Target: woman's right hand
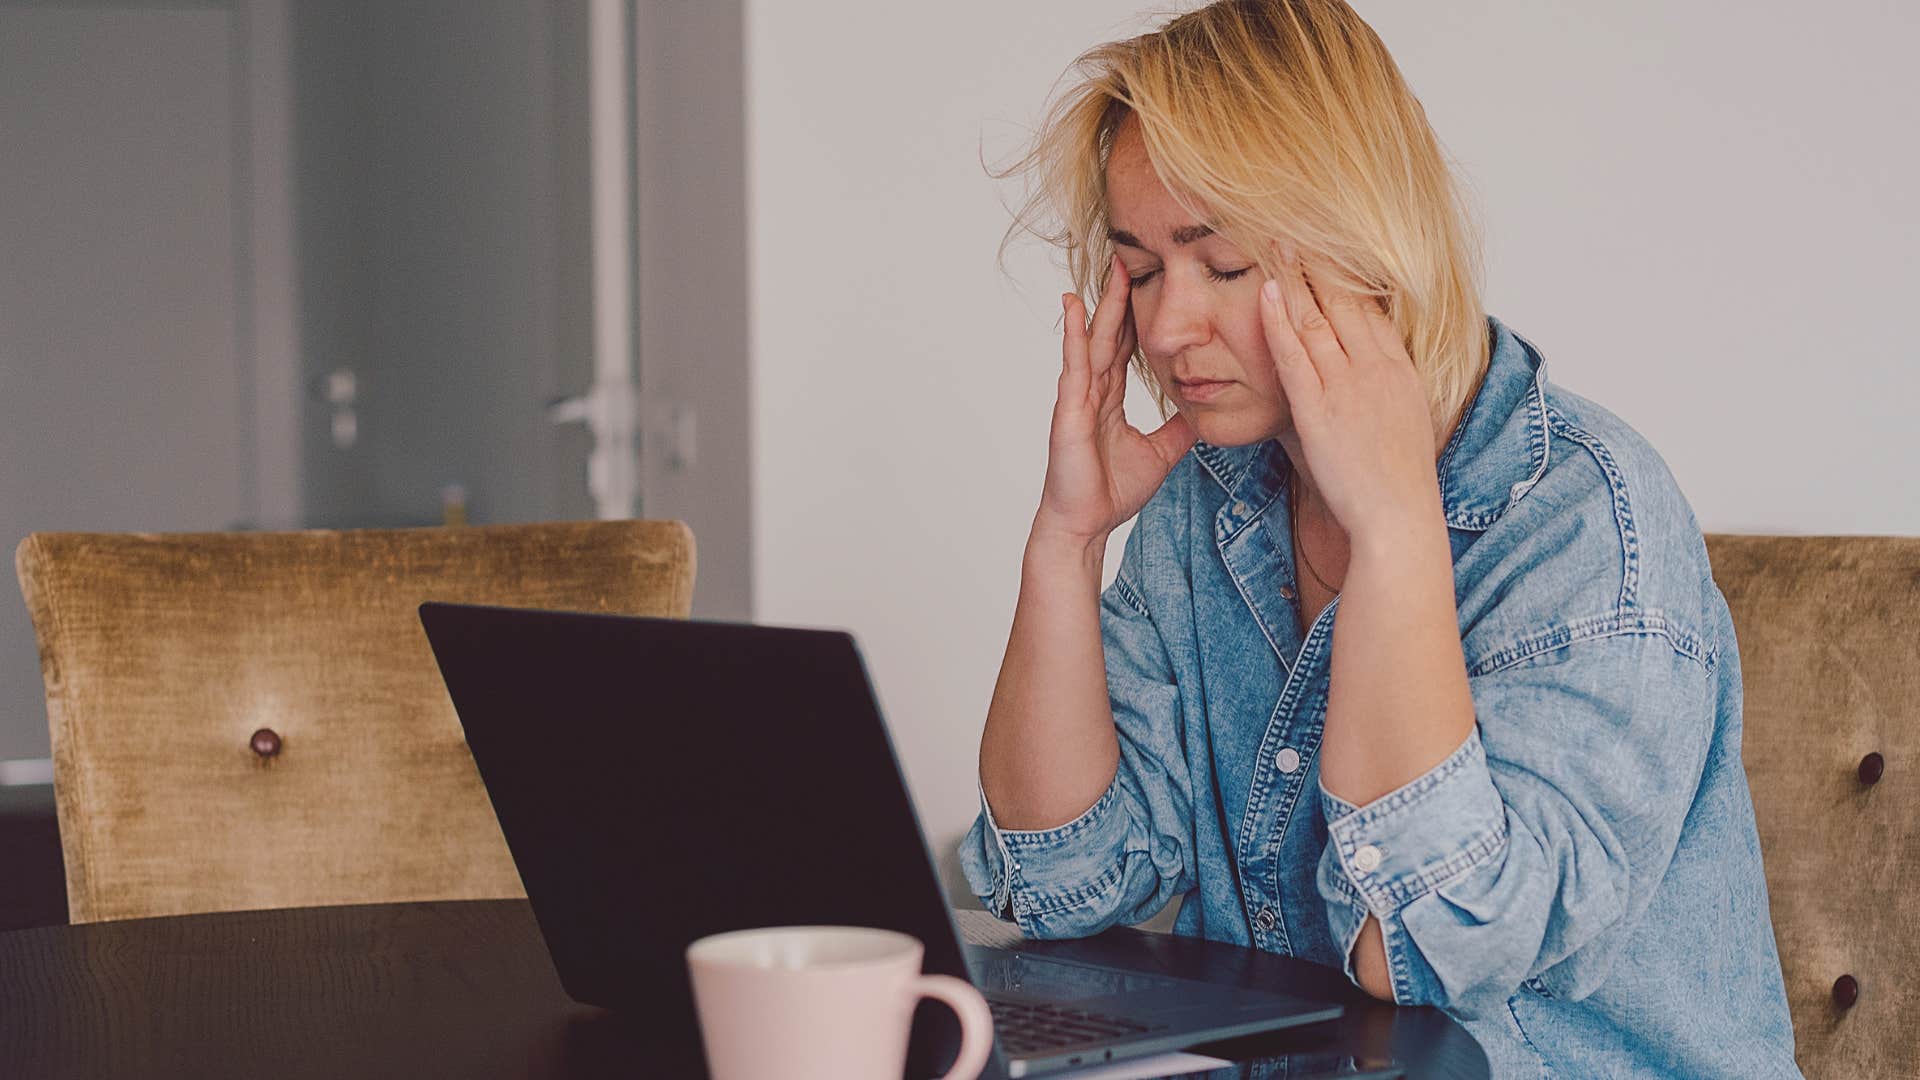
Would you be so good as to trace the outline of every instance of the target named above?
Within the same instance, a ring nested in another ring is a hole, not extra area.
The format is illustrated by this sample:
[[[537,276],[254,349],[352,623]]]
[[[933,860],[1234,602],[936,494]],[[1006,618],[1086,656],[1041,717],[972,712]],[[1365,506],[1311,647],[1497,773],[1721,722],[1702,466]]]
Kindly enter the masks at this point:
[[[1117,256],[1111,262],[1108,281],[1089,328],[1080,297],[1064,293],[1063,366],[1051,422],[1048,469],[1034,532],[1078,543],[1103,544],[1112,530],[1138,513],[1197,439],[1188,421],[1178,413],[1149,435],[1128,423],[1123,408],[1129,363],[1135,344],[1135,331],[1128,313],[1129,279]]]

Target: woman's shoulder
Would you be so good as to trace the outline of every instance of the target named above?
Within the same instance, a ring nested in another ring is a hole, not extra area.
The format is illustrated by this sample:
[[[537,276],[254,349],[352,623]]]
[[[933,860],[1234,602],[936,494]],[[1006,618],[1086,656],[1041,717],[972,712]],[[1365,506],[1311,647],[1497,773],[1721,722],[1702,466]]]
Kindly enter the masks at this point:
[[[1550,383],[1545,393],[1546,464],[1537,479],[1474,541],[1461,561],[1472,567],[1463,583],[1463,605],[1470,596],[1507,598],[1512,608],[1540,612],[1561,628],[1581,622],[1594,626],[1670,628],[1676,636],[1700,640],[1703,654],[1710,649],[1716,604],[1703,536],[1691,506],[1663,457],[1646,437],[1610,409]]]
[[[1546,422],[1549,439],[1548,466],[1535,490],[1567,500],[1568,508],[1611,524],[1614,536],[1625,552],[1665,559],[1705,558],[1700,529],[1690,503],[1663,456],[1644,435],[1615,413],[1582,396],[1549,383],[1546,393]]]

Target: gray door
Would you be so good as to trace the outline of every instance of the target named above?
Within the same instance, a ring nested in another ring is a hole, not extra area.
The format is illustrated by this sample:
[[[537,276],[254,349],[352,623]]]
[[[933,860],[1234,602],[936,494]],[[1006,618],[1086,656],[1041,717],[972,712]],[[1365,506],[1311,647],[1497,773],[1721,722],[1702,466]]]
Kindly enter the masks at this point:
[[[463,0],[333,1],[295,5],[293,16],[298,242],[301,253],[301,336],[309,421],[303,425],[307,524],[321,528],[438,524],[449,489],[460,490],[469,522],[492,523],[596,516],[585,486],[589,432],[549,421],[548,402],[581,393],[591,378],[591,284],[585,3],[529,0],[476,4]]]
[[[0,4],[0,542],[9,556],[22,536],[36,530],[209,530],[247,523],[258,509],[251,385],[241,341],[249,332],[244,183],[246,146],[232,12],[220,6]],[[30,624],[10,574],[0,593],[0,760],[47,757],[44,699]]]
[[[307,520],[321,526],[413,525],[440,521],[442,492],[458,487],[475,523],[638,514],[687,520],[698,538],[697,615],[736,619],[750,616],[743,24],[738,0],[684,4],[670,0],[318,1],[294,6],[303,357],[309,387],[353,386],[351,406],[313,397],[303,429]],[[353,445],[341,447],[331,433],[336,414],[352,411]],[[600,445],[585,423],[555,424],[554,414],[601,418]]]
[[[352,527],[439,524],[456,488],[473,523],[590,518],[609,512],[588,488],[595,433],[552,415],[613,379],[604,310],[624,298],[628,333],[615,352],[650,352],[633,422],[650,422],[634,512],[690,521],[701,545],[695,613],[741,619],[749,614],[747,510],[743,78],[740,4],[624,0],[203,0],[0,0],[0,545],[37,530],[181,531],[260,526]],[[0,760],[45,757],[48,745],[37,656],[17,589],[0,588]],[[593,123],[612,100],[637,144],[618,153],[644,180],[606,206],[607,155],[596,165]],[[591,83],[614,36],[639,48],[614,55],[633,96]],[[263,224],[282,224],[280,250],[263,250]],[[627,278],[609,291],[608,255]]]
[[[159,531],[440,524],[449,489],[462,489],[467,521],[497,522],[595,517],[587,485],[591,431],[550,421],[549,402],[584,392],[593,379],[586,0],[520,0],[475,6],[462,0],[154,3],[141,0],[0,0],[0,545],[40,530]],[[0,588],[0,760],[45,758],[49,745],[35,646],[17,588]],[[258,217],[282,213],[292,272],[263,298]],[[263,300],[288,312],[286,373],[263,369],[257,323]],[[278,188],[263,189],[258,147],[269,137],[285,148]],[[276,65],[288,99],[276,114],[256,101],[266,67]],[[259,42],[267,15],[276,19],[269,49]],[[277,117],[286,130],[261,131],[263,116]]]

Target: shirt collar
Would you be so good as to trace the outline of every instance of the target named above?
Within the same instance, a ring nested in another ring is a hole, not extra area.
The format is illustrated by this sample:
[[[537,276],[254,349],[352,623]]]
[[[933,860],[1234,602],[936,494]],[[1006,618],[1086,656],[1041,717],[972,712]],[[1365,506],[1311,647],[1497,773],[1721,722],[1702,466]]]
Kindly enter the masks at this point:
[[[1489,314],[1490,360],[1483,382],[1436,464],[1445,517],[1450,528],[1484,531],[1531,488],[1546,471],[1549,445],[1545,400],[1546,364],[1536,347]],[[1271,503],[1283,486],[1289,465],[1286,452],[1276,439],[1244,447],[1223,447],[1199,441],[1193,451],[1205,470],[1230,494],[1230,505],[1249,508],[1233,514],[1232,532]]]

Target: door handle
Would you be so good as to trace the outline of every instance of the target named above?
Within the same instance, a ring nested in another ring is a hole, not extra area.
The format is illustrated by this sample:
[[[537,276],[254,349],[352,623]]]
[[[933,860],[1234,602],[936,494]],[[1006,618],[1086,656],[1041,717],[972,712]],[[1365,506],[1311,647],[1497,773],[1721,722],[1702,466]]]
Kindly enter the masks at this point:
[[[602,520],[632,517],[640,495],[637,462],[637,387],[629,380],[597,380],[584,395],[549,399],[545,411],[550,422],[559,425],[578,423],[585,425],[593,437],[593,447],[587,462],[588,486]]]

